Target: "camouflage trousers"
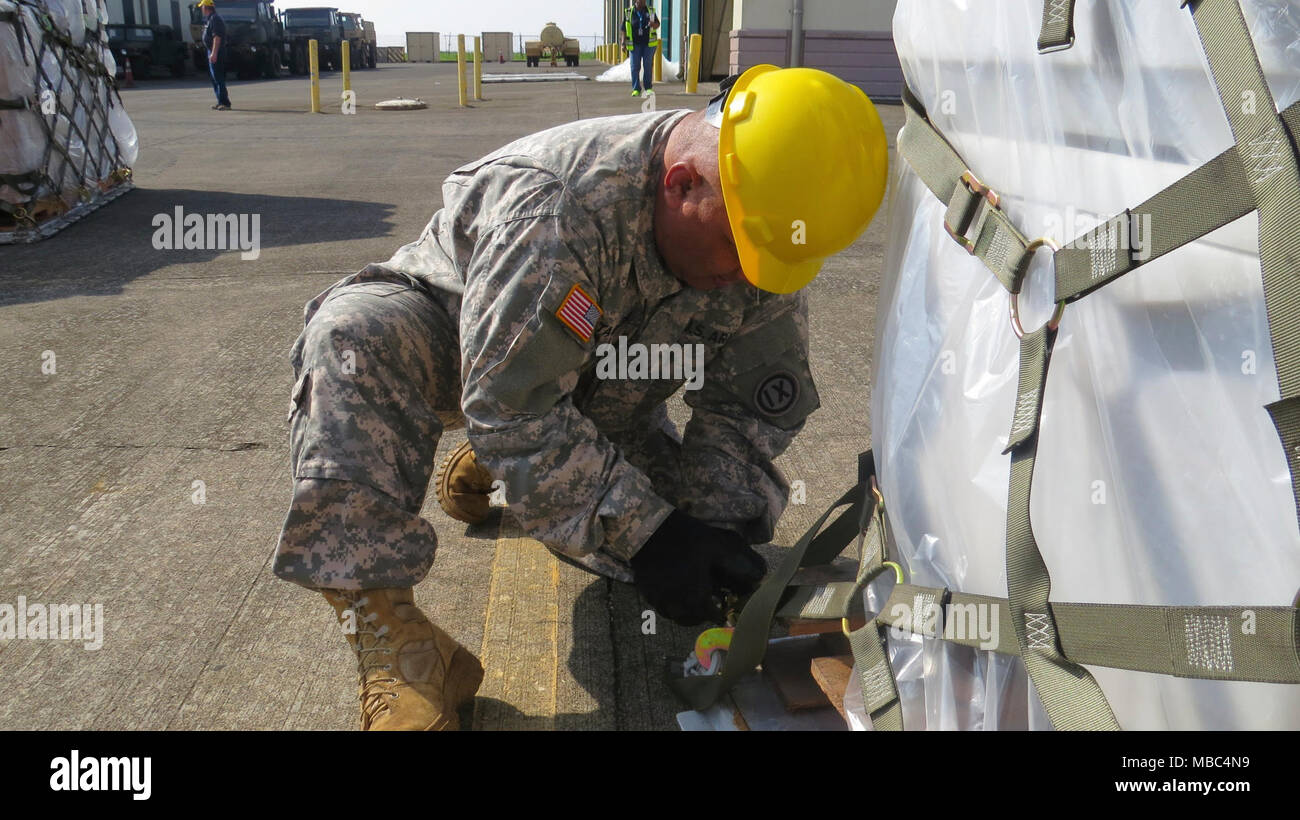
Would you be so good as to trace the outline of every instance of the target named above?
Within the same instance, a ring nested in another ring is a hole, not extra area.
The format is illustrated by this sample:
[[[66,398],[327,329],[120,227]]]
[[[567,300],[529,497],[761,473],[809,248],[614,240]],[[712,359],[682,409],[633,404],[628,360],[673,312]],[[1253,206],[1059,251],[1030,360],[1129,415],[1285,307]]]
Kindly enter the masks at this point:
[[[461,390],[458,332],[449,315],[415,279],[372,265],[334,285],[306,306],[304,329],[291,351],[295,377],[289,416],[293,494],[274,560],[275,575],[310,588],[357,589],[412,586],[424,578],[433,561],[438,539],[432,525],[419,515],[434,468],[435,451],[445,425],[458,419]]]

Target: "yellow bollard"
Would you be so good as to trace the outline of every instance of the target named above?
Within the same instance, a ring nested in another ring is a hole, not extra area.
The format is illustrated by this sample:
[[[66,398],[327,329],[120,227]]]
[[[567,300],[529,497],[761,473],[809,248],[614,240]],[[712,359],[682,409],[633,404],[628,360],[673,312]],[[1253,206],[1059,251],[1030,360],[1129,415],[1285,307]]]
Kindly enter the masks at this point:
[[[481,36],[474,36],[474,99],[478,101],[483,99],[482,94],[482,63]]]
[[[310,39],[308,48],[309,52],[310,98],[311,113],[321,113],[320,100],[319,68],[318,53],[318,42],[314,39]]]
[[[459,105],[462,107],[468,107],[467,94],[466,61],[465,42],[464,35],[457,35],[457,64]]]
[[[653,66],[653,82],[657,84],[662,82],[662,41],[656,45]]]
[[[688,68],[685,81],[686,85],[686,92],[692,94],[697,92],[702,43],[702,36],[698,34],[692,34],[689,39],[688,60]]]
[[[350,45],[349,41],[345,40],[341,44],[341,54],[343,87],[343,92],[351,91],[350,74]]]

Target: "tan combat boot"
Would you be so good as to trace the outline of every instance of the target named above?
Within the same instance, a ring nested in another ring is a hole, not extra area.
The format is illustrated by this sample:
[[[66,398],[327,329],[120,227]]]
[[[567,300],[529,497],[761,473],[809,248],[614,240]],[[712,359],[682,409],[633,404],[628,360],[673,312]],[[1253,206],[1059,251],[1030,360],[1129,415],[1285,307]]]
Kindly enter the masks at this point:
[[[436,494],[440,506],[452,518],[471,524],[480,524],[489,517],[489,496],[492,491],[492,479],[489,473],[479,465],[468,440],[450,454],[438,469],[435,480]]]
[[[412,588],[389,588],[358,591],[320,590],[334,608],[345,631],[349,642],[357,654],[360,677],[359,693],[362,730],[458,730],[457,710],[474,696],[483,678],[483,667],[473,655],[427,619],[414,604]]]

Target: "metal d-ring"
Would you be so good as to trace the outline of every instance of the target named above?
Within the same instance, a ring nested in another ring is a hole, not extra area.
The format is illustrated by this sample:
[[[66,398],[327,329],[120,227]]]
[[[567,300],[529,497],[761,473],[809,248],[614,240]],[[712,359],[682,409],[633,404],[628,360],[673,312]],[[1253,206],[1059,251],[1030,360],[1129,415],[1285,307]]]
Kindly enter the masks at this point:
[[[900,564],[892,561],[882,561],[882,568],[886,567],[894,569],[897,584],[903,583],[905,578],[904,572]],[[841,626],[842,632],[847,638],[851,638],[851,634],[850,621],[848,617],[842,617],[841,622]]]
[[[1013,331],[1018,339],[1023,339],[1026,333],[1020,321],[1018,305],[1018,293],[1012,292],[1010,296],[1010,319]],[[1026,252],[1031,254],[1041,247],[1048,246],[1054,253],[1061,249],[1060,244],[1048,237],[1041,237],[1031,241],[1026,247]],[[1046,324],[1047,328],[1054,331],[1059,327],[1066,305],[1065,301],[1061,300],[1056,305],[1054,312]]]

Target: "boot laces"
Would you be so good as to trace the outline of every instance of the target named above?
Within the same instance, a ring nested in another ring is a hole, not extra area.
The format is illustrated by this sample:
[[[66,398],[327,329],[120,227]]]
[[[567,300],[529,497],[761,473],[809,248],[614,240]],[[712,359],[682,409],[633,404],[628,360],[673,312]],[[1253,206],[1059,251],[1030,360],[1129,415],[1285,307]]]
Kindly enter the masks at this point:
[[[368,595],[349,600],[357,614],[357,640],[355,646],[358,659],[358,671],[361,681],[361,691],[359,696],[363,718],[366,726],[377,717],[390,709],[388,701],[397,699],[398,693],[389,690],[400,681],[394,676],[371,676],[370,672],[391,672],[392,663],[384,663],[385,658],[376,656],[391,656],[394,650],[387,645],[388,625],[373,629],[369,628],[378,618],[378,613],[365,613],[365,607],[369,602]],[[363,636],[369,637],[370,641],[363,641]]]

